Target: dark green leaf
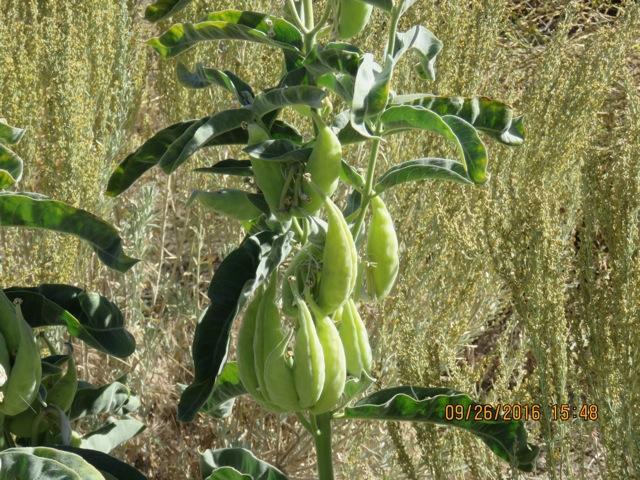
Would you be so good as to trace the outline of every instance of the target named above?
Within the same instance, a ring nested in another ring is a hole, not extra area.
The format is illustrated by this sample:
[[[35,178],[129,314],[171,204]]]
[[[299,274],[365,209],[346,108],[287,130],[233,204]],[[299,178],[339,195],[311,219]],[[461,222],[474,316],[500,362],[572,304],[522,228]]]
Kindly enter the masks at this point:
[[[275,88],[256,95],[252,108],[256,118],[261,118],[268,113],[288,106],[297,105],[306,105],[315,108],[321,108],[321,103],[326,94],[322,89],[312,86],[300,85],[288,87]]]
[[[249,105],[253,102],[254,94],[250,86],[232,72],[227,70],[220,70],[206,67],[202,64],[198,63],[194,72],[191,72],[183,63],[178,62],[176,69],[177,77],[180,82],[187,87],[196,89],[205,88],[214,85],[223,88],[234,95],[242,105]]]
[[[159,131],[135,151],[124,159],[113,172],[108,182],[106,194],[113,197],[117,196],[126,190],[149,169],[155,166],[164,155],[173,142],[174,142],[191,127],[198,122],[203,122],[202,119],[176,123]]]
[[[411,95],[401,95],[394,98],[391,103],[396,104],[403,104],[420,105],[441,115],[454,115],[463,119],[472,125],[478,130],[507,145],[521,145],[524,140],[524,131],[522,123],[522,117],[514,117],[512,108],[507,104],[485,97],[455,97],[437,96],[426,94],[413,94]]]
[[[118,446],[140,434],[147,427],[141,422],[132,418],[125,417],[120,419],[111,419],[104,425],[98,429],[84,435],[81,440],[81,448],[88,449],[108,453]]]
[[[201,41],[224,40],[239,40],[262,43],[283,49],[297,51],[302,48],[303,42],[302,34],[296,27],[284,19],[260,13],[236,10],[227,10],[209,14],[205,21],[195,24],[188,23],[176,24],[159,37],[151,39],[148,43],[164,58],[174,57],[191,48]]]
[[[147,7],[145,11],[145,19],[151,22],[156,22],[168,17],[176,13],[187,6],[193,0],[158,0]]]
[[[344,42],[331,42],[325,45],[316,45],[304,60],[304,65],[306,69],[314,75],[319,76],[327,72],[347,74],[352,77],[356,76],[358,68],[362,59],[363,53],[358,47]]]
[[[446,420],[446,405],[462,405],[465,409],[472,408],[477,404],[466,394],[445,388],[430,388],[401,386],[377,392],[359,401],[352,407],[346,407],[344,418],[381,420],[426,422],[462,428],[478,436],[495,454],[524,471],[531,471],[539,450],[536,446],[527,443],[527,434],[523,422],[499,420]]]
[[[23,171],[23,162],[21,158],[10,149],[0,143],[0,190],[11,187],[21,179]]]
[[[76,287],[62,284],[44,284],[37,287],[13,287],[3,290],[10,300],[18,298],[22,299],[22,312],[26,320],[32,328],[51,326],[66,326],[69,334],[80,339],[89,345],[101,351],[120,358],[124,358],[132,354],[135,349],[135,338],[125,329],[123,315],[116,305],[96,293],[90,293]]]
[[[353,94],[355,86],[355,79],[352,75],[338,73],[328,72],[317,78],[317,85],[326,88],[350,104],[353,99]]]
[[[388,56],[384,68],[376,63],[372,54],[366,52],[360,65],[356,76],[351,109],[351,124],[353,128],[364,137],[373,137],[366,126],[366,120],[377,115],[382,112],[387,103],[389,95],[389,89],[393,67],[393,60]]]
[[[227,449],[207,450],[201,455],[200,462],[203,478],[207,478],[218,469],[225,467],[232,467],[242,474],[248,475],[254,480],[287,480],[283,473],[271,465],[257,458],[248,450],[241,448],[225,448]],[[218,477],[222,479],[226,477]]]
[[[306,148],[301,148],[296,144],[288,140],[267,140],[267,141],[248,146],[243,149],[250,157],[263,160],[282,162],[305,162],[309,157],[313,149],[308,147]]]
[[[279,120],[275,120],[272,124],[271,129],[271,137],[274,139],[282,139],[289,140],[300,145],[303,141],[303,137],[294,127],[283,121]]]
[[[147,477],[134,468],[117,459],[106,454],[98,451],[65,446],[57,446],[56,449],[74,453],[80,456],[100,471],[101,473],[110,475],[108,479],[113,478],[116,480],[147,480]]]
[[[360,190],[365,187],[365,181],[363,177],[351,166],[343,159],[341,163],[341,168],[340,177],[342,181],[356,189]]]
[[[211,303],[201,316],[197,325],[192,348],[195,370],[194,381],[182,394],[178,409],[178,417],[182,422],[191,421],[210,396],[216,379],[219,374],[226,358],[231,327],[236,315],[255,290],[286,257],[291,249],[291,233],[281,235],[266,231],[246,238],[238,248],[229,254],[218,268],[210,284],[208,293]]]
[[[420,76],[424,79],[436,80],[435,61],[443,46],[442,42],[436,38],[434,34],[423,26],[415,26],[405,32],[397,33],[393,57],[394,63],[397,63],[404,54],[410,50],[415,50],[420,57],[420,62],[417,66],[417,70]]]
[[[243,108],[222,111],[210,117],[200,120],[189,127],[174,141],[170,145],[160,159],[159,164],[165,173],[169,174],[173,172],[197,151],[205,146],[218,137],[233,130],[243,126],[249,122],[254,117],[250,109]]]
[[[74,235],[89,243],[103,263],[113,269],[123,272],[128,270],[139,261],[124,254],[122,246],[122,240],[115,229],[103,220],[84,210],[78,209],[59,201],[52,200],[39,194],[0,192],[0,226],[9,227],[39,228]]]
[[[0,119],[0,143],[3,143],[11,145],[16,144],[21,140],[26,130],[20,128],[14,127],[7,124],[4,120]]]
[[[261,209],[255,205],[257,201],[259,206],[265,202],[262,195],[234,189],[225,189],[217,191],[209,191],[197,190],[191,193],[187,206],[196,201],[206,208],[235,219],[242,221],[252,220],[258,217],[263,213]]]
[[[469,178],[475,183],[484,183],[486,179],[487,155],[485,147],[473,126],[459,117],[451,115],[441,116],[432,111],[420,106],[401,105],[389,107],[380,118],[383,126],[383,135],[400,132],[409,129],[420,129],[434,132],[442,136],[456,145],[461,155],[461,159],[466,168]]]
[[[461,183],[472,184],[467,175],[464,165],[453,160],[438,158],[423,158],[405,162],[391,168],[380,177],[375,187],[376,193],[381,193],[394,186],[406,182],[430,179],[450,180]]]
[[[219,376],[217,377],[215,385],[210,397],[202,408],[201,411],[215,418],[225,418],[230,415],[235,401],[235,398],[246,393],[246,391],[240,379],[238,367],[236,362],[227,362],[223,368]]]
[[[248,160],[225,159],[209,167],[203,167],[194,169],[194,171],[201,173],[207,173],[228,175],[245,177],[254,175],[251,166],[251,162]]]
[[[139,405],[138,398],[132,394],[127,386],[120,382],[116,382],[98,387],[88,383],[80,381],[78,387],[69,415],[71,420],[75,420],[89,416],[93,416],[105,413],[120,415],[125,415],[137,409]]]
[[[456,136],[462,147],[466,164],[468,176],[475,184],[483,184],[488,178],[486,170],[488,162],[486,150],[484,145],[477,132],[473,126],[464,120],[456,116],[448,115],[441,117],[449,126]]]

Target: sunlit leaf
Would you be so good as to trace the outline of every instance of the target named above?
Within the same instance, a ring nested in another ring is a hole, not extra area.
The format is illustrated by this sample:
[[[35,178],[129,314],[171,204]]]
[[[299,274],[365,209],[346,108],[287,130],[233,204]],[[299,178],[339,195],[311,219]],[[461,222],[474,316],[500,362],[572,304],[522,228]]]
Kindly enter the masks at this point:
[[[109,420],[106,424],[95,430],[82,436],[80,448],[93,450],[108,453],[118,446],[140,434],[146,427],[143,423],[135,419],[126,417],[124,418],[114,418]]]
[[[424,158],[405,162],[391,168],[380,177],[375,186],[376,193],[381,193],[389,188],[402,183],[429,179],[448,180],[468,184],[474,183],[468,177],[464,165],[453,160],[438,158]]]
[[[350,119],[352,127],[360,134],[365,137],[372,137],[366,123],[368,119],[377,115],[383,111],[388,102],[390,81],[393,70],[393,60],[388,57],[383,68],[375,62],[372,54],[366,52],[360,65],[356,76],[351,109],[351,115]]]
[[[123,272],[128,270],[139,261],[124,254],[121,239],[114,227],[96,216],[84,210],[78,209],[63,202],[52,200],[42,195],[30,193],[22,193],[0,192],[0,227],[20,227],[44,229],[74,235],[89,243],[103,263],[113,269]]]
[[[302,48],[303,40],[301,32],[293,25],[284,19],[266,14],[239,10],[227,10],[209,14],[204,21],[196,24],[186,23],[176,24],[159,37],[151,39],[148,43],[164,58],[174,57],[188,50],[200,42],[216,40],[239,40],[262,43],[284,49],[297,51]]]
[[[176,13],[187,6],[193,0],[158,0],[147,7],[145,11],[145,19],[152,22],[156,22],[168,17]]]
[[[204,88],[215,85],[220,87],[235,95],[241,105],[249,105],[253,102],[254,94],[252,88],[245,82],[232,72],[227,70],[220,70],[206,67],[200,63],[197,64],[195,69],[192,73],[183,63],[178,62],[176,68],[176,74],[179,81],[187,87],[197,89]]]
[[[230,415],[235,402],[235,398],[246,393],[246,391],[240,379],[238,367],[236,362],[227,362],[217,379],[213,390],[211,394],[201,411],[215,418],[225,418]]]
[[[420,58],[420,62],[417,66],[417,71],[420,76],[425,79],[435,80],[436,71],[435,66],[436,57],[442,49],[443,45],[441,41],[436,38],[434,34],[423,26],[415,26],[405,32],[400,32],[396,34],[396,39],[393,56],[393,60],[396,64],[404,54],[411,50],[416,51]]]
[[[293,142],[286,140],[267,140],[267,141],[245,147],[244,150],[250,157],[263,160],[282,162],[305,162],[309,157],[313,149],[309,147],[301,148]]]
[[[408,104],[422,106],[441,115],[454,115],[463,119],[472,125],[478,130],[507,145],[521,145],[524,140],[524,129],[522,123],[522,117],[515,117],[512,108],[507,104],[485,97],[478,97],[436,96],[428,94],[412,94],[408,95],[400,95],[392,99],[391,104]]]
[[[227,449],[207,450],[201,455],[200,464],[203,478],[235,478],[233,477],[208,477],[221,468],[230,467],[254,480],[287,480],[283,473],[273,466],[259,459],[248,450],[241,448],[225,448]]]
[[[322,89],[312,86],[300,85],[296,86],[277,88],[266,91],[256,95],[252,108],[254,113],[257,118],[261,118],[270,112],[286,107],[294,105],[306,105],[313,108],[321,108],[322,101],[326,94]]]
[[[136,469],[125,463],[105,453],[93,450],[78,448],[67,446],[56,446],[57,450],[70,452],[80,456],[86,461],[95,467],[105,476],[105,480],[147,480],[147,477]]]
[[[0,143],[0,190],[8,188],[20,181],[23,171],[23,160],[13,151]]]
[[[496,455],[524,471],[532,471],[539,449],[535,446],[527,443],[527,434],[523,422],[517,421],[473,419],[473,415],[467,420],[466,414],[462,420],[447,420],[447,405],[461,405],[464,410],[474,412],[473,407],[478,404],[465,394],[445,388],[432,388],[401,386],[379,391],[359,401],[353,406],[345,409],[344,418],[355,419],[426,422],[442,425],[459,427],[479,437]]]

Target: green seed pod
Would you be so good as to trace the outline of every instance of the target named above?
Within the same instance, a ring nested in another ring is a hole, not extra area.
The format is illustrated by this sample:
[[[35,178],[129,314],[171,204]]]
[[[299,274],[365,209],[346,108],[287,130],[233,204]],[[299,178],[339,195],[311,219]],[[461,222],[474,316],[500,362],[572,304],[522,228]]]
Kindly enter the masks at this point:
[[[323,354],[325,361],[325,378],[320,398],[310,410],[313,414],[319,414],[324,413],[332,409],[337,403],[344,391],[346,379],[346,367],[345,352],[337,329],[330,317],[322,315],[321,311],[316,314],[316,328],[319,340],[323,350]]]
[[[366,250],[369,263],[367,270],[367,286],[369,295],[379,300],[385,297],[393,287],[399,270],[399,263],[398,242],[392,219],[384,203],[380,197],[376,196],[371,199],[372,215],[368,233]]]
[[[237,347],[237,360],[240,378],[247,391],[253,398],[258,403],[266,409],[274,411],[280,411],[276,406],[266,401],[259,389],[258,377],[255,369],[254,352],[253,348],[256,330],[256,324],[257,316],[263,295],[263,290],[258,288],[254,297],[247,308],[238,334]]]
[[[312,407],[320,399],[325,380],[325,361],[323,353],[323,348],[318,337],[311,313],[307,305],[301,298],[297,296],[298,318],[298,327],[296,332],[294,350],[294,372],[295,386],[298,394],[300,407],[304,409]]]
[[[254,363],[253,346],[256,328],[256,318],[262,296],[262,289],[258,289],[249,305],[247,306],[243,320],[239,330],[237,342],[237,360],[240,378],[248,393],[257,400],[264,400],[262,396],[258,391],[258,381]]]
[[[0,317],[0,332],[4,336],[12,361],[11,369],[8,379],[1,389],[3,397],[0,403],[0,413],[9,416],[17,415],[27,409],[37,394],[41,379],[42,372],[39,351],[32,329],[27,323],[22,315],[20,307],[16,304],[13,315]],[[9,338],[12,342],[16,342],[15,330],[17,329],[19,336],[19,344],[10,344]]]
[[[253,348],[254,365],[260,393],[265,400],[270,401],[266,388],[264,377],[265,367],[265,363],[268,356],[282,341],[284,337],[281,326],[280,315],[276,303],[276,290],[277,284],[275,272],[268,281],[268,283],[261,299],[259,308],[256,317],[256,321]]]
[[[209,191],[197,190],[192,193],[187,204],[188,207],[192,202],[196,201],[206,208],[235,219],[242,221],[252,220],[260,216],[262,212],[251,200],[259,201],[263,198],[259,195],[235,189],[224,189],[217,191]]]
[[[363,31],[369,21],[373,6],[359,0],[340,0],[337,30],[338,38],[343,40],[348,39],[358,34]]]
[[[268,161],[254,158],[250,160],[256,184],[262,192],[271,212],[278,217],[284,219],[291,216],[280,211],[280,200],[284,186],[284,175],[281,163]],[[266,131],[254,123],[248,124],[249,138],[248,145],[252,145],[266,141],[269,137]]]
[[[370,346],[366,327],[360,316],[354,301],[350,298],[336,317],[339,322],[339,333],[345,352],[347,372],[356,378],[360,378],[363,372],[371,374],[372,358],[372,352]]]
[[[312,152],[306,164],[305,172],[309,174],[311,181],[317,189],[305,182],[303,186],[303,191],[308,200],[303,202],[302,209],[309,215],[313,215],[323,205],[324,195],[331,196],[338,186],[341,169],[342,149],[340,141],[330,127],[326,125],[318,115],[314,114],[314,118],[318,131]]]
[[[353,238],[346,222],[342,214],[335,204],[327,196],[325,203],[328,221],[328,225],[323,252],[323,262],[318,294],[318,305],[323,313],[329,315],[336,311],[350,296],[354,288],[357,276],[357,252]]]
[[[285,411],[295,411],[300,410],[298,395],[296,389],[293,370],[291,361],[287,356],[287,347],[290,337],[283,337],[282,341],[268,354],[265,364],[264,378],[266,390],[271,401],[273,403]]]

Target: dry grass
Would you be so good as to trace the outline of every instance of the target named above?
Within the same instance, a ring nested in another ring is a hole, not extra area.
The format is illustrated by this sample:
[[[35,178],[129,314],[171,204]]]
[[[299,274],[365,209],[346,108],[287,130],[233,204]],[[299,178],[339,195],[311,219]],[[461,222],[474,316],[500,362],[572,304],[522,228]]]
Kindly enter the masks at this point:
[[[597,403],[600,408],[600,422],[546,422],[528,425],[544,451],[540,472],[520,478],[633,478],[638,476],[640,417],[633,405],[640,400],[638,380],[640,299],[639,220],[640,167],[637,153],[639,144],[638,7],[620,1],[453,1],[419,0],[402,26],[423,23],[445,43],[435,84],[420,84],[407,63],[398,77],[397,91],[423,90],[447,94],[484,94],[509,102],[526,115],[527,144],[511,150],[489,141],[492,179],[485,188],[441,184],[410,185],[386,196],[396,216],[404,256],[399,286],[384,305],[365,310],[378,358],[376,373],[382,386],[403,383],[453,386],[488,402],[550,403],[563,401]],[[89,255],[76,255],[78,243],[45,234],[1,233],[1,284],[66,281],[99,290],[122,305],[140,348],[125,365],[82,349],[84,378],[99,381],[127,370],[144,403],[140,415],[149,426],[145,434],[118,451],[154,479],[197,478],[197,450],[235,445],[247,446],[297,479],[314,478],[309,440],[294,420],[264,413],[249,400],[240,400],[233,417],[219,422],[203,417],[188,425],[175,420],[178,387],[190,379],[190,345],[197,314],[206,303],[204,291],[218,262],[241,238],[237,225],[184,204],[191,189],[228,185],[226,181],[182,171],[170,178],[154,173],[120,198],[107,201],[102,195],[109,169],[159,126],[229,107],[232,100],[218,90],[188,91],[175,83],[172,62],[157,62],[142,41],[158,31],[142,21],[140,0],[47,2],[4,0],[0,21],[0,112],[14,124],[30,128],[19,152],[29,160],[25,186],[104,214],[120,227],[130,251],[146,261],[124,276],[108,272]],[[336,460],[342,478],[498,479],[515,476],[467,434],[425,426],[353,423],[336,427]],[[232,69],[260,88],[271,84],[262,72],[269,66],[268,49],[234,44],[205,47],[186,57],[188,62],[209,58],[212,65]],[[383,165],[448,150],[430,137],[415,135],[385,145]],[[197,0],[177,18],[192,19],[209,10],[229,7],[238,3]],[[206,165],[237,152],[218,148],[200,155],[191,165]],[[246,8],[265,9],[273,2],[245,2]],[[366,151],[349,149],[350,159],[357,164]],[[367,34],[362,42],[377,49],[380,41]]]

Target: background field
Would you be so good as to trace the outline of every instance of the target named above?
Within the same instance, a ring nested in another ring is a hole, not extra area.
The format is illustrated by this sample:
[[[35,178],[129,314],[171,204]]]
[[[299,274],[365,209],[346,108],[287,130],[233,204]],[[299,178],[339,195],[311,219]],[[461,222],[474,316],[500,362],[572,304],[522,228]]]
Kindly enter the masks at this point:
[[[482,94],[508,102],[525,115],[526,145],[511,150],[489,141],[491,181],[481,189],[442,183],[410,184],[385,198],[396,216],[403,258],[398,286],[383,306],[365,309],[377,359],[375,373],[381,386],[397,384],[443,385],[467,391],[484,402],[598,404],[600,421],[532,422],[527,426],[544,449],[537,473],[518,478],[619,479],[640,478],[640,157],[640,8],[631,1],[419,0],[401,25],[426,24],[444,43],[435,84],[420,83],[406,62],[395,89],[399,92],[414,90],[463,95]],[[247,398],[237,403],[234,417],[217,422],[203,415],[193,424],[179,424],[175,417],[179,383],[189,383],[191,368],[190,346],[197,313],[206,305],[205,289],[217,264],[242,237],[238,225],[185,204],[191,189],[230,186],[232,182],[182,170],[171,178],[154,173],[117,200],[104,197],[105,184],[112,167],[159,126],[230,107],[233,99],[218,90],[190,91],[175,83],[172,61],[160,62],[143,42],[169,25],[151,26],[141,19],[145,2],[138,0],[1,0],[0,15],[0,116],[29,130],[17,151],[28,161],[23,188],[37,190],[107,217],[122,231],[129,252],[145,260],[125,276],[108,272],[75,240],[40,232],[0,231],[0,283],[5,286],[64,281],[102,292],[123,307],[140,347],[126,363],[77,346],[82,376],[89,380],[110,379],[125,372],[144,403],[139,415],[149,425],[146,433],[116,452],[157,480],[197,478],[197,450],[239,445],[249,447],[296,479],[314,478],[311,444],[295,420],[266,414]],[[471,435],[425,425],[348,423],[337,427],[335,456],[341,479],[495,479],[516,477]],[[188,63],[207,58],[210,65],[233,70],[259,87],[267,87],[276,75],[267,49],[249,45],[215,44],[186,55]],[[390,141],[384,148],[386,165],[428,154],[447,153],[446,147],[426,134]],[[273,9],[276,2],[197,0],[173,20],[196,19],[208,11],[236,6],[256,10]],[[235,152],[214,148],[198,155],[190,166],[208,165]],[[381,42],[371,32],[358,39],[364,46],[378,51]],[[348,160],[358,165],[366,152],[348,148]]]

